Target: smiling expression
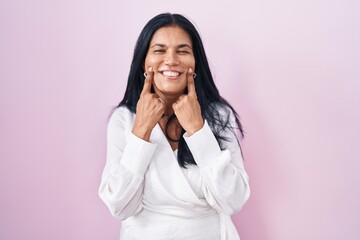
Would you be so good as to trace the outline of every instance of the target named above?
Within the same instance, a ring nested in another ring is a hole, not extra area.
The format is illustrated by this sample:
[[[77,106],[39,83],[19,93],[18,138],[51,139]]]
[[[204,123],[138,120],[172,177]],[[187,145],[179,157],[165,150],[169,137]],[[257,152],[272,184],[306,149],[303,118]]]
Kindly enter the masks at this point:
[[[145,69],[147,69],[151,66],[154,71],[154,75],[153,84],[155,93],[161,97],[177,97],[183,94],[187,86],[187,75],[189,68],[195,69],[195,60],[192,47],[192,43],[188,33],[178,26],[170,26],[161,28],[155,32],[150,42],[149,48],[145,60]]]

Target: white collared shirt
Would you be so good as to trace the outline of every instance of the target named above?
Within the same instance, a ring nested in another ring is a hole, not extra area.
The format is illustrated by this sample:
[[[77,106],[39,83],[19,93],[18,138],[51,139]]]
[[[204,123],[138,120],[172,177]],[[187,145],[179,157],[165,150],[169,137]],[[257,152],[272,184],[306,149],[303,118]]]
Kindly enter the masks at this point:
[[[211,129],[206,120],[202,129],[190,136],[185,133],[184,138],[197,164],[189,166],[185,169],[179,166],[174,152],[158,124],[154,128],[151,134],[150,142],[144,141],[131,133],[135,115],[123,106],[114,111],[108,124],[107,139],[107,158],[99,190],[99,195],[109,209],[113,216],[123,221],[121,240],[150,239],[185,239],[189,240],[212,239],[232,240],[239,239],[236,229],[231,220],[230,216],[240,210],[247,200],[250,193],[247,174],[244,169],[241,152],[235,134],[229,131],[225,134],[229,139],[224,150],[221,150]],[[229,122],[235,123],[233,115]]]

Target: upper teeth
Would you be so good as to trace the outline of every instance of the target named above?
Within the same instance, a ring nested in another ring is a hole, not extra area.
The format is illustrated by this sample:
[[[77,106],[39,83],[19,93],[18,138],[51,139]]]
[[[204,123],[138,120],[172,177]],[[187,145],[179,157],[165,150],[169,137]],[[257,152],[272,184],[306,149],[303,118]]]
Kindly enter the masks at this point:
[[[167,71],[163,71],[163,73],[162,71],[163,75],[168,76],[175,77],[179,75],[179,72]]]

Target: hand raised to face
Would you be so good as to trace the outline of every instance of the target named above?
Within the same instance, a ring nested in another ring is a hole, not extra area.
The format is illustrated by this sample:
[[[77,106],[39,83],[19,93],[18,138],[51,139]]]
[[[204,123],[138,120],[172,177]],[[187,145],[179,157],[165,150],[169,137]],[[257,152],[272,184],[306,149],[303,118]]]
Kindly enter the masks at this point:
[[[146,78],[144,81],[144,85],[139,99],[137,103],[136,110],[136,115],[132,132],[135,135],[147,141],[149,141],[152,130],[155,126],[164,113],[165,107],[163,100],[161,100],[157,94],[151,93],[151,88],[153,80],[154,72],[151,66],[146,73]]]
[[[185,130],[189,136],[190,136],[199,130],[203,127],[204,123],[201,113],[201,109],[200,105],[198,101],[195,86],[193,69],[189,68],[187,75],[188,93],[181,95],[177,101],[172,105],[174,112],[180,124]]]

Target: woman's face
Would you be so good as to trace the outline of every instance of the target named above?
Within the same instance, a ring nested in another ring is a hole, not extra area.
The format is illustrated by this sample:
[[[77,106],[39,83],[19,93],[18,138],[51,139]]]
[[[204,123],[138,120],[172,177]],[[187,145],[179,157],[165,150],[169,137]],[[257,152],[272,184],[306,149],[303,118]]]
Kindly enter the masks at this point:
[[[181,28],[177,26],[169,26],[161,28],[155,32],[150,42],[149,48],[145,60],[145,69],[152,67],[154,71],[153,85],[155,92],[161,97],[174,97],[182,95],[187,86],[187,75],[189,68],[192,68],[195,73],[195,60],[193,52],[191,39],[187,33]]]

